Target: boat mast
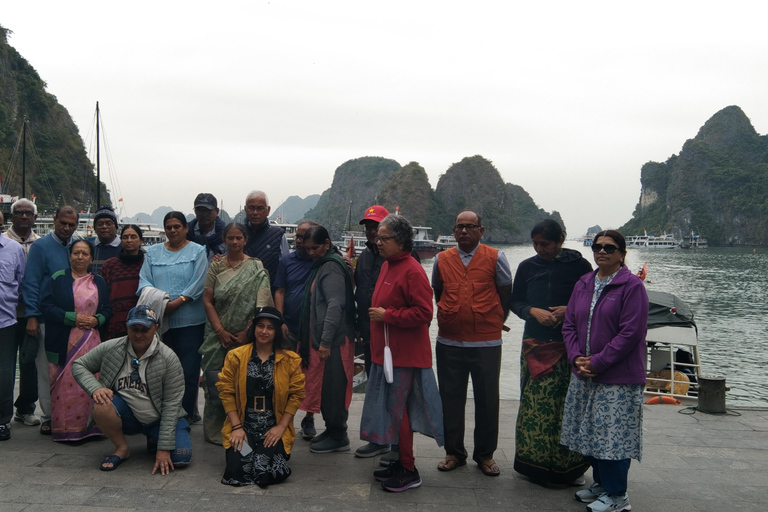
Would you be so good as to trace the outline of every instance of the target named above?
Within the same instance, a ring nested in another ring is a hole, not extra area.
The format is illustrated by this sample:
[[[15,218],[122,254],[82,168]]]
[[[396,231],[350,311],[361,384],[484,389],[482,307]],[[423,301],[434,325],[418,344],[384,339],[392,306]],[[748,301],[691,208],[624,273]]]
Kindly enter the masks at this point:
[[[22,178],[21,197],[26,197],[26,140],[26,131],[27,119],[25,115],[22,130]]]
[[[100,160],[99,127],[99,103],[97,100],[96,105],[96,169],[97,173],[96,194],[96,207],[97,211],[101,206],[100,199]]]

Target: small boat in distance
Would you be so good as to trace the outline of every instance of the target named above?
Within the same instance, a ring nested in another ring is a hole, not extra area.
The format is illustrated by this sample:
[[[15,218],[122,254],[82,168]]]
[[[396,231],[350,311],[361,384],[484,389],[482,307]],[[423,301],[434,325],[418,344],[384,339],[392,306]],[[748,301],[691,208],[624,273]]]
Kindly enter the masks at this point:
[[[680,244],[680,248],[685,249],[699,249],[708,248],[708,243],[707,239],[700,236],[692,231],[691,230],[691,234],[684,236]]]

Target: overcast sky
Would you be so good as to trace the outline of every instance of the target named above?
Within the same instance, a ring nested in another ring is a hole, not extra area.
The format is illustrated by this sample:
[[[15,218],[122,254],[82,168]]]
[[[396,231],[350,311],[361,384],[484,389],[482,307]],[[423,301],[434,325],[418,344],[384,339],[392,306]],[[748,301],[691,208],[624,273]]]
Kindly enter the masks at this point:
[[[203,190],[215,194],[231,214],[239,209],[249,189],[266,190],[274,207],[291,195],[306,196],[329,188],[335,168],[350,159],[365,156],[391,157],[403,165],[416,160],[426,169],[433,187],[451,164],[478,153],[494,163],[504,180],[524,187],[540,207],[561,212],[570,236],[582,234],[588,226],[617,227],[629,219],[640,195],[640,168],[646,161],[665,161],[715,113],[728,105],[740,105],[759,133],[768,133],[768,66],[764,8],[760,2],[687,1],[598,2],[408,1],[156,1],[47,1],[3,2],[0,24],[14,32],[8,41],[29,61],[76,122],[85,140],[92,131],[95,102],[99,101],[117,183],[109,178],[102,153],[103,178],[115,198],[123,197],[126,215],[167,205],[190,213],[194,196]]]

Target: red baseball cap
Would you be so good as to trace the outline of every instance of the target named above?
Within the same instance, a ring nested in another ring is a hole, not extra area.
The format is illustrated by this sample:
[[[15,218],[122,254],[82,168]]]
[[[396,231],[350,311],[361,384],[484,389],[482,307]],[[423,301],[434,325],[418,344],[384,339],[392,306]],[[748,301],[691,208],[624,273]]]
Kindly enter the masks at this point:
[[[364,222],[368,220],[376,222],[381,222],[385,217],[389,215],[389,211],[382,206],[378,205],[373,205],[366,210],[364,217],[358,224],[364,224]]]

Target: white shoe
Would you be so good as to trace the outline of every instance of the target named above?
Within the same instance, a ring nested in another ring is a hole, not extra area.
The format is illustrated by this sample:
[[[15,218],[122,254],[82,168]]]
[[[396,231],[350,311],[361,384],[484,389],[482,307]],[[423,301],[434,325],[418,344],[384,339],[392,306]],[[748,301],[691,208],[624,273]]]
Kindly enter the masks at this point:
[[[598,499],[586,507],[588,512],[622,512],[631,510],[631,506],[628,499],[628,495],[626,492],[622,495],[616,496],[610,495],[606,492],[598,497]]]
[[[25,414],[21,415],[17,412],[14,416],[14,420],[18,422],[22,422],[28,426],[33,426],[40,425],[41,421],[38,417],[33,414]]]

